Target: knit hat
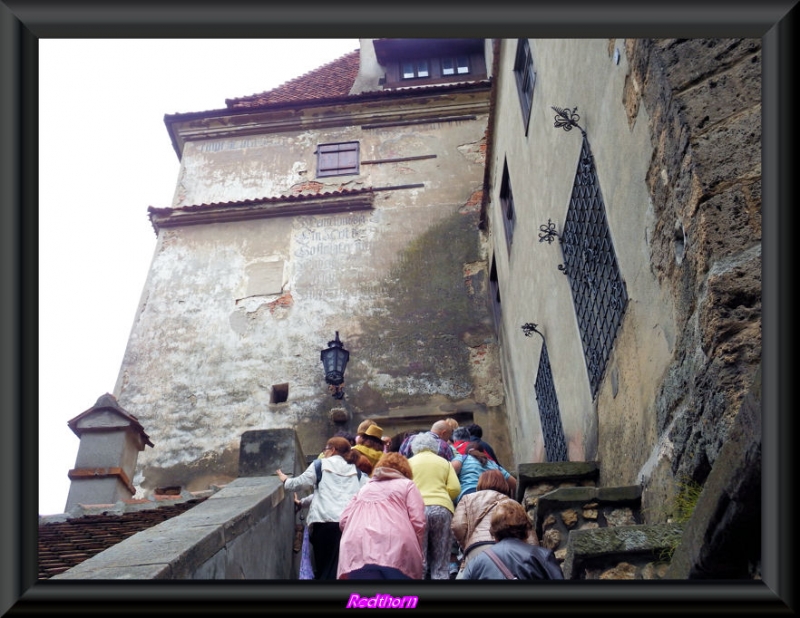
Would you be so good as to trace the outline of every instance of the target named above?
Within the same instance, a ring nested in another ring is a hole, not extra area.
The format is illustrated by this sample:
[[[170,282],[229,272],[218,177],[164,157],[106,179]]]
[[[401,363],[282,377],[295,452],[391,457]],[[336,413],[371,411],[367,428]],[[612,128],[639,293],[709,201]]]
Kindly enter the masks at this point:
[[[366,435],[376,438],[380,440],[383,432],[382,428],[376,425],[371,425],[373,426],[368,427],[364,433]]]

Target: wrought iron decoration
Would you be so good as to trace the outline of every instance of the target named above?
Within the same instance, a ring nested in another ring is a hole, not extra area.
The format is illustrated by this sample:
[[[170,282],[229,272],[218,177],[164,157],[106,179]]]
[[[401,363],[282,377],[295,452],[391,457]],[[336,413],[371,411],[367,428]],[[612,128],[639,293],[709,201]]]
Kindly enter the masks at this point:
[[[578,124],[578,120],[580,120],[580,115],[576,114],[577,106],[571,110],[567,108],[562,108],[551,106],[551,108],[556,112],[556,116],[554,118],[554,124],[555,128],[563,128],[566,132],[571,131],[573,127],[578,128],[585,137],[586,134],[585,130]]]

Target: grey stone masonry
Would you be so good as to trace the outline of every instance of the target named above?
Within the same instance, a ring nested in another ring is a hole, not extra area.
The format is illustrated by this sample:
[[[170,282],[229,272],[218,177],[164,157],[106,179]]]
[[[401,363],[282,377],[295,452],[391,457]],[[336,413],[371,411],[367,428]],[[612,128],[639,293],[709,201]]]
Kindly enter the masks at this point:
[[[541,545],[553,551],[561,563],[565,558],[568,538],[572,531],[610,527],[628,526],[641,524],[641,488],[636,486],[605,488],[581,487],[562,487],[539,497],[533,509],[529,510]]]
[[[567,579],[663,579],[666,575],[671,555],[680,540],[681,527],[671,524],[642,525],[641,503],[642,491],[640,486],[596,487],[600,469],[596,462],[555,462],[518,465],[518,497],[528,513],[541,545],[553,551]]]
[[[663,579],[667,572],[671,552],[678,543],[681,533],[681,527],[676,524],[656,524],[652,525],[636,525],[572,531],[569,535],[565,559],[562,565],[565,579],[585,580],[590,579]]]

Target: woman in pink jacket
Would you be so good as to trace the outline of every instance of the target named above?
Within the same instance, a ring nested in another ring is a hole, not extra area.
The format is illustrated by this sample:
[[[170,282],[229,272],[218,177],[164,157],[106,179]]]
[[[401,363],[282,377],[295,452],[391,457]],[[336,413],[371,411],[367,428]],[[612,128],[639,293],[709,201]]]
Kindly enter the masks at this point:
[[[413,481],[411,468],[406,457],[396,452],[390,452],[383,455],[376,464],[371,478],[349,502],[340,516],[341,537],[338,570],[338,579],[422,579],[422,539],[426,522],[424,502],[421,493]]]

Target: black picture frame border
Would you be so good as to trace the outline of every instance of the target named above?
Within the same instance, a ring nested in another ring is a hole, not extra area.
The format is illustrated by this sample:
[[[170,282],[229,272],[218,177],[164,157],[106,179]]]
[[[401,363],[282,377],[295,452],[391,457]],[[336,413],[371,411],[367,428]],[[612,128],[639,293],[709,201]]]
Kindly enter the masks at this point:
[[[415,3],[368,5],[244,3],[150,2],[51,2],[6,0],[0,3],[0,210],[2,305],[2,428],[0,442],[1,505],[0,614],[139,613],[147,609],[202,614],[337,612],[343,610],[351,593],[419,596],[418,609],[465,613],[494,611],[548,614],[591,613],[794,613],[793,534],[789,499],[794,488],[793,423],[789,406],[789,342],[794,340],[789,301],[793,255],[790,205],[794,205],[795,96],[793,90],[797,3],[772,2],[568,3],[500,3],[454,8],[427,2],[422,12]],[[762,581],[562,582],[516,586],[511,582],[426,582],[352,585],[341,582],[77,582],[52,580],[36,582],[38,410],[38,172],[38,39],[43,38],[286,38],[357,37],[364,34],[371,37],[659,37],[761,37],[763,41],[763,293],[763,540]]]

